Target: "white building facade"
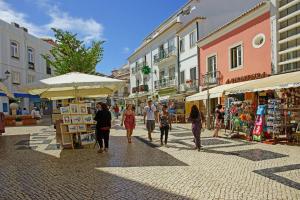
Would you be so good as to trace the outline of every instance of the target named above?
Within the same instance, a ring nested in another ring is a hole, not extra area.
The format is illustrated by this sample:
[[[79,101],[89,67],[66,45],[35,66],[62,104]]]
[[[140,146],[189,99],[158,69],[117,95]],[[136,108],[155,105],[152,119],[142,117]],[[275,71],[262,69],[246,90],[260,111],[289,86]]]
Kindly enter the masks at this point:
[[[273,69],[273,73],[276,74],[291,72],[300,70],[300,0],[271,0],[272,4],[272,51]]]
[[[113,94],[112,99],[112,105],[117,104],[124,107],[126,103],[126,101],[130,93],[130,69],[129,64],[126,64],[117,69],[112,71],[112,73],[111,77],[117,79],[122,80],[124,81],[124,85],[117,91]]]
[[[30,95],[25,93],[22,88],[28,84],[32,84],[38,80],[49,77],[54,73],[50,66],[41,55],[49,55],[49,51],[51,48],[51,44],[29,34],[27,29],[15,23],[10,24],[4,21],[0,20],[0,77],[2,81],[14,95],[18,102],[21,109],[25,108],[29,111],[34,106],[41,106],[42,101],[39,97]],[[7,96],[0,92],[0,112],[4,112],[5,114],[9,114],[9,100]],[[45,108],[50,110],[50,104]],[[7,75],[9,73],[8,79],[6,79]]]
[[[137,100],[138,105],[150,98],[159,100],[163,100],[171,98],[182,98],[198,91],[202,72],[199,71],[199,55],[196,43],[198,39],[206,35],[227,22],[235,18],[263,0],[242,1],[240,0],[189,0],[184,6],[160,25],[149,35],[145,39],[138,49],[128,58],[130,69],[130,77],[131,93],[130,97]],[[144,74],[142,68],[147,65],[152,71],[148,74]]]

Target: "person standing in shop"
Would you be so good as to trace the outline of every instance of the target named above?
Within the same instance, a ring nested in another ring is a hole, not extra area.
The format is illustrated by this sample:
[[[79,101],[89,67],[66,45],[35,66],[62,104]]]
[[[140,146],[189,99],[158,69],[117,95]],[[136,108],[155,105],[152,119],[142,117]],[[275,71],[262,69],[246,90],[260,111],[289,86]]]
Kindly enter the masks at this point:
[[[98,151],[98,153],[102,153],[103,151],[107,152],[109,147],[109,137],[111,126],[111,118],[112,120],[111,114],[106,104],[102,102],[101,106],[101,110],[98,111],[94,119],[97,122],[96,127],[97,130],[96,135],[97,141],[100,147]],[[104,150],[103,147],[103,139],[104,141]]]
[[[219,130],[221,129],[223,121],[224,121],[224,111],[222,109],[222,105],[217,105],[215,112],[215,129],[213,137],[218,137]]]
[[[148,133],[148,137],[149,141],[152,141],[152,135],[151,135],[155,128],[155,124],[156,118],[155,114],[156,112],[156,108],[153,104],[151,99],[150,101],[149,99],[147,107],[146,105],[144,109],[144,124],[146,124],[146,126]],[[146,120],[147,118],[147,122]]]

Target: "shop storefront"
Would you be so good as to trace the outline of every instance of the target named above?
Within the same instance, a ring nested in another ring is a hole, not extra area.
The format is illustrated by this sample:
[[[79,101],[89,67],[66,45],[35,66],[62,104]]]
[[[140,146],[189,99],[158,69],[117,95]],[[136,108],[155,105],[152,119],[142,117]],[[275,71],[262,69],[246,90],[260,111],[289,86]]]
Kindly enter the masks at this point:
[[[227,119],[230,123],[231,127],[239,126],[240,130],[247,133],[249,139],[252,139],[258,141],[266,141],[272,143],[277,143],[278,141],[291,142],[299,142],[300,133],[300,71],[292,73],[277,75],[258,80],[254,82],[250,82],[227,90],[228,99],[234,99],[228,104],[227,112],[229,117]],[[249,109],[245,109],[245,103],[248,103]],[[251,109],[250,113],[243,113],[247,111]],[[242,98],[237,98],[237,96],[244,97]],[[241,102],[238,105],[237,102]],[[240,109],[243,112],[239,112]]]

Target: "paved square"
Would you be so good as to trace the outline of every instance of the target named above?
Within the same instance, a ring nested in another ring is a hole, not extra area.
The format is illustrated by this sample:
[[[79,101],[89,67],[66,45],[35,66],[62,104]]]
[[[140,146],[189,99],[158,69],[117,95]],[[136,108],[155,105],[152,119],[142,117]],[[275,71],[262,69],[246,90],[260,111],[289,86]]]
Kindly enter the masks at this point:
[[[55,139],[55,133],[53,127],[8,128],[7,133],[0,137],[0,200],[47,199],[84,199],[92,200],[105,199],[109,200],[120,199],[171,199],[192,199],[207,200],[211,199],[236,200],[250,199],[257,200],[273,200],[300,199],[299,175],[300,169],[300,146],[273,145],[222,138],[212,138],[212,131],[206,131],[201,135],[204,148],[201,152],[194,150],[193,138],[189,124],[175,125],[169,136],[169,146],[160,146],[160,136],[158,127],[153,135],[153,142],[147,141],[147,133],[144,129],[144,125],[140,121],[134,133],[133,143],[128,145],[123,127],[117,126],[111,131],[110,144],[110,149],[108,153],[98,154],[94,145],[87,146],[83,149],[69,150],[61,150]],[[117,120],[114,124],[121,124]]]
[[[259,149],[248,149],[250,150],[235,151],[231,152],[231,153],[240,157],[254,161],[261,161],[266,160],[279,158],[286,157],[289,155],[279,154],[281,153],[275,153],[270,151]]]

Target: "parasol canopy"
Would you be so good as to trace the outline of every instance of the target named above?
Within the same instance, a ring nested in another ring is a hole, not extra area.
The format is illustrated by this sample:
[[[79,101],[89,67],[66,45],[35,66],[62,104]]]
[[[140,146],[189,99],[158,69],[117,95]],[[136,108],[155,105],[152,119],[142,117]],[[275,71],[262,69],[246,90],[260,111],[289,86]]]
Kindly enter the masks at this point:
[[[10,98],[14,98],[14,96],[2,82],[0,82],[0,92],[5,94]]]
[[[42,98],[45,98],[53,100],[64,99],[68,98],[91,97],[102,97],[106,95],[110,95],[120,88],[125,83],[121,80],[111,78],[92,75],[76,72],[72,72],[67,74],[66,74],[41,80],[36,84],[28,86],[25,89],[27,92],[33,95],[38,95]]]

